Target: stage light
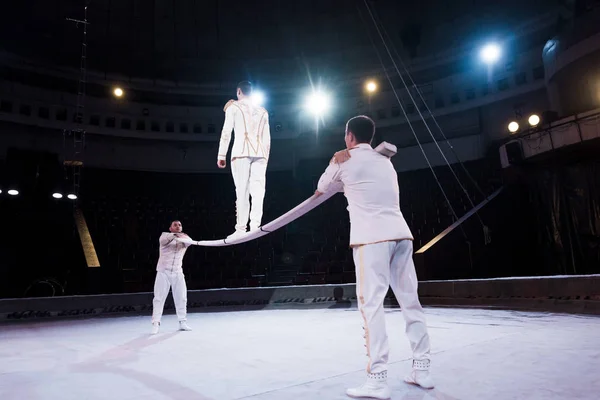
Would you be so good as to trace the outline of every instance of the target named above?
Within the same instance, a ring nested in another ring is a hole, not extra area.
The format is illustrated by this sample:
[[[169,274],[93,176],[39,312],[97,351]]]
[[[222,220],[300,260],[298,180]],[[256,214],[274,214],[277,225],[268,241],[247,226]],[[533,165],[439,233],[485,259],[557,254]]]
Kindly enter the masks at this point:
[[[61,193],[55,192],[57,193],[53,193],[52,196],[52,197],[56,199],[60,199],[64,197],[63,196]]]
[[[321,116],[328,112],[331,106],[330,97],[326,93],[319,91],[315,91],[307,97],[305,104],[305,108],[311,113],[316,116]]]
[[[76,200],[77,198],[78,197],[74,194],[68,194],[68,199],[72,200]]]
[[[251,97],[252,102],[255,104],[259,106],[261,106],[264,104],[265,100],[265,96],[263,92],[259,91],[253,91]]]
[[[14,189],[11,189],[10,191],[9,189],[7,193],[12,196],[16,196],[19,195],[19,191]]]
[[[119,98],[123,96],[124,92],[120,87],[116,87],[113,92],[114,95]]]
[[[534,114],[532,114],[529,118],[528,120],[529,124],[533,127],[537,126],[540,122],[540,118],[538,115]]]
[[[370,93],[374,93],[377,89],[377,85],[375,81],[368,81],[365,86],[366,90]]]
[[[519,124],[515,121],[513,121],[509,123],[508,128],[509,132],[514,133],[518,131],[519,129]]]
[[[481,59],[486,63],[490,65],[496,63],[499,59],[501,55],[501,51],[500,47],[496,44],[490,43],[492,44],[488,44],[481,49],[480,54]]]

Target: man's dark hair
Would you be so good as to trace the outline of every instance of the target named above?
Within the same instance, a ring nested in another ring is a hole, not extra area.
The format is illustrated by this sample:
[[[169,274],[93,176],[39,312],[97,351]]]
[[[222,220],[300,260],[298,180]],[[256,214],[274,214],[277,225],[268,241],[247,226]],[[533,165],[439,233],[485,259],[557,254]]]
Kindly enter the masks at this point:
[[[251,95],[252,91],[252,84],[248,81],[243,81],[238,83],[237,88],[241,90],[244,95]]]
[[[373,139],[375,132],[375,125],[374,121],[370,118],[364,115],[360,115],[352,118],[347,122],[346,127],[346,132],[351,132],[355,137],[358,143],[370,143]]]

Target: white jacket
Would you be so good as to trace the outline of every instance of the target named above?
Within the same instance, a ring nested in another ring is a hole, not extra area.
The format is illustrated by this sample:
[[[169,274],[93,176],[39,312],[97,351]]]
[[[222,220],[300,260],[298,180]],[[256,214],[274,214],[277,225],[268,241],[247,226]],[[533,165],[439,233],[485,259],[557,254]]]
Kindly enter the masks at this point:
[[[270,132],[268,112],[262,107],[255,105],[248,97],[238,101],[231,100],[224,106],[225,116],[225,120],[221,135],[217,160],[225,160],[227,155],[233,129],[235,132],[234,142],[232,150],[231,158],[244,157],[259,157],[268,159],[270,150]]]
[[[399,187],[396,172],[389,158],[377,152],[368,144],[361,144],[350,150],[351,158],[342,164],[331,163],[321,177],[318,184],[318,191],[322,193],[326,192],[332,184],[342,182],[344,193],[347,198],[351,225],[350,238],[350,246],[356,246],[405,239],[414,240],[411,232],[400,210],[399,203]]]
[[[183,258],[187,249],[190,245],[189,243],[182,243],[179,238],[176,237],[174,233],[167,232],[163,232],[159,238],[160,250],[156,271],[170,271],[174,272],[182,270],[182,264]]]

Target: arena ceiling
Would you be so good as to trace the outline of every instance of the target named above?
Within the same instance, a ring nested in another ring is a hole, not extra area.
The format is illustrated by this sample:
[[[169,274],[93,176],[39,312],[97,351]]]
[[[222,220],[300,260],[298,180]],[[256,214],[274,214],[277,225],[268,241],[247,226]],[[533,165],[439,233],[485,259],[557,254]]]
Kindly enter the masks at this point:
[[[343,76],[348,73],[377,70],[379,65],[357,8],[364,0],[265,0],[259,1],[215,0],[20,0],[4,2],[0,18],[1,46],[7,52],[61,66],[76,68],[79,64],[81,27],[65,18],[83,19],[83,5],[88,2],[88,68],[98,72],[145,79],[193,82],[200,84],[234,82],[244,78],[255,80],[292,79],[297,76],[306,77],[308,69],[313,75],[332,74]],[[472,0],[423,0],[419,1],[387,0],[369,1],[377,10],[397,47],[407,54],[419,56],[455,45],[480,35],[505,32],[516,21],[531,17],[549,7],[558,4],[560,0],[505,0],[501,2],[487,2]]]

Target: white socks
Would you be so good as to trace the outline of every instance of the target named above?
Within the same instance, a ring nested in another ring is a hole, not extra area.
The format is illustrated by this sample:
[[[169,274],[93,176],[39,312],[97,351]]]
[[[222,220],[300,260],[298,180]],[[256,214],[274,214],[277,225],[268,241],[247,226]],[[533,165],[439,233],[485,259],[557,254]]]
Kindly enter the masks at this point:
[[[152,327],[151,334],[154,335],[158,333],[159,332],[160,322],[153,322]]]

